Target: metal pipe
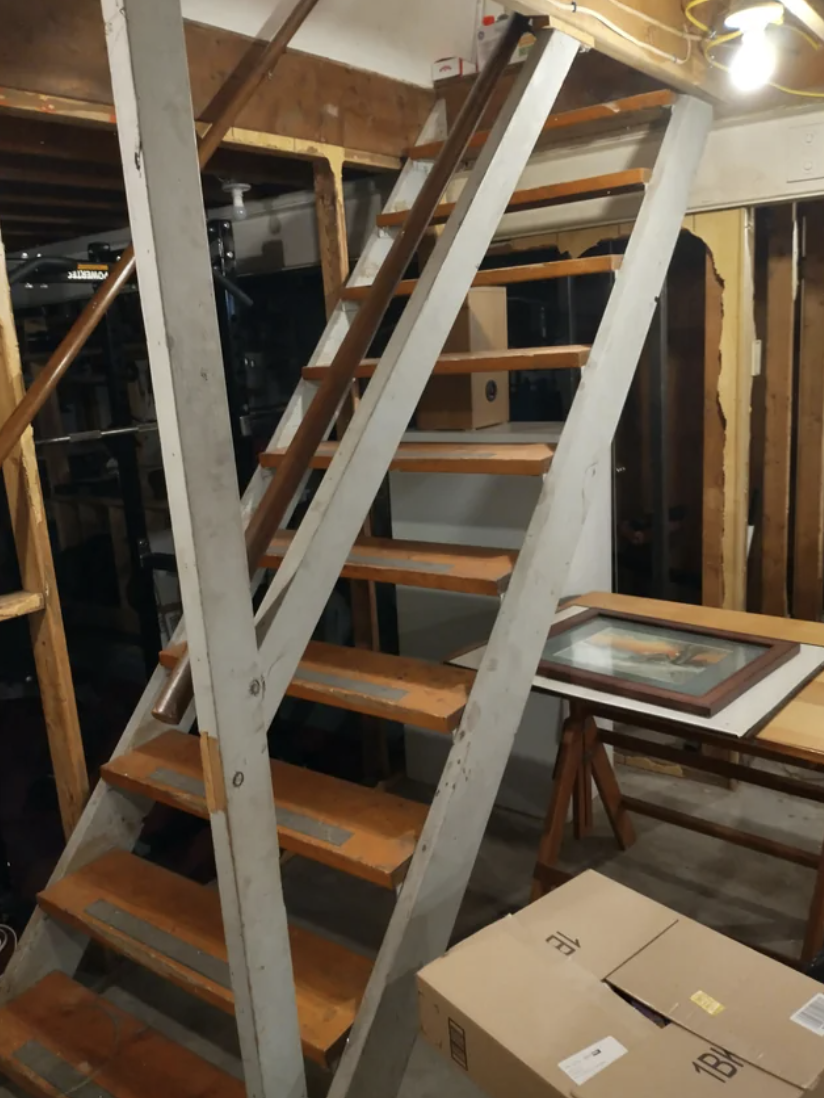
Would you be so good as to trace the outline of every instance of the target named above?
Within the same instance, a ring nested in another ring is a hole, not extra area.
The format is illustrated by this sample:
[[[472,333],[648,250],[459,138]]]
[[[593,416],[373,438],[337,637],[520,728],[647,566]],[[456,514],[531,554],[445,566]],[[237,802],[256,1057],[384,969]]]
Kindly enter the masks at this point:
[[[34,442],[37,447],[55,445],[69,445],[95,441],[103,441],[110,438],[132,436],[147,433],[156,433],[158,429],[157,423],[152,422],[117,428],[91,430],[71,433],[65,435],[39,439]]]
[[[87,304],[71,329],[0,430],[0,466],[6,461],[22,435],[55,390],[59,382],[97,327],[112,303],[135,271],[135,256],[133,246],[129,245],[112,271]],[[242,110],[250,100],[260,84],[272,71],[294,35],[320,0],[298,0],[292,10],[223,108],[218,117],[198,143],[198,157],[201,170],[205,167]],[[252,48],[256,51],[259,47],[256,43]]]
[[[258,563],[280,525],[317,448],[325,438],[339,406],[368,350],[399,284],[415,254],[445,190],[487,108],[496,87],[529,21],[525,16],[514,15],[492,56],[477,78],[433,166],[373,282],[368,295],[353,320],[285,454],[247,528],[246,539],[250,575],[258,569]],[[194,696],[190,663],[187,656],[181,658],[158,696],[153,711],[154,718],[166,724],[178,724]]]

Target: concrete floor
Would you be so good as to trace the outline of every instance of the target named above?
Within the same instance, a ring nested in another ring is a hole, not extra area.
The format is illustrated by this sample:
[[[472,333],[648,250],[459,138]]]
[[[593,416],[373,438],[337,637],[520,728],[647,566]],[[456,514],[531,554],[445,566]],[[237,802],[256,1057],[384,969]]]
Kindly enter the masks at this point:
[[[638,843],[626,854],[617,851],[600,805],[596,801],[595,834],[581,843],[565,840],[563,867],[576,872],[589,866],[719,931],[758,945],[798,955],[813,883],[812,871],[657,822],[635,817]],[[824,807],[744,785],[735,791],[621,767],[617,773],[626,792],[816,852],[824,836]],[[331,934],[365,953],[375,953],[391,909],[392,897],[384,891],[299,859],[292,859],[283,870],[287,901],[292,918]],[[455,937],[465,937],[527,901],[540,824],[536,821],[503,811],[494,812],[459,918]],[[233,1020],[140,970],[127,967],[118,974],[118,985],[105,992],[114,1001],[228,1070],[239,1072]],[[452,1065],[418,1040],[399,1098],[480,1098],[480,1092]],[[312,1097],[324,1095],[328,1079],[313,1071],[310,1081]],[[0,1088],[0,1098],[17,1093]]]

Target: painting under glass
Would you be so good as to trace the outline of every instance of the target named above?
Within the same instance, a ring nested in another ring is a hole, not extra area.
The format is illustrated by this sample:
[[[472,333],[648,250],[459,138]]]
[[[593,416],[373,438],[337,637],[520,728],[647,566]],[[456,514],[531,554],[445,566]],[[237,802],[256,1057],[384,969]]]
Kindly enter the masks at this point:
[[[613,620],[599,616],[549,638],[543,653],[543,662],[569,667],[579,672],[600,675],[693,697],[702,697],[725,683],[730,677],[761,658],[768,649],[762,645],[718,638],[640,622]]]

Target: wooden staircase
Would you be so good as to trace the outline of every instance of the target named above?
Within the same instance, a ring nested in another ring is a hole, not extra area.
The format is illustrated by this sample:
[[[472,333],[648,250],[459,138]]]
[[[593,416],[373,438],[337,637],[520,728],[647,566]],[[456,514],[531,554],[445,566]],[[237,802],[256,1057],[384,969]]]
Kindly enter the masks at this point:
[[[260,742],[245,770],[228,763],[229,740],[209,727],[199,741],[183,727],[165,730],[150,714],[155,695],[186,652],[182,632],[166,653],[115,755],[102,769],[102,784],[47,889],[0,992],[0,1069],[35,1096],[99,1090],[115,1098],[155,1093],[207,1098],[241,1098],[241,1084],[131,1018],[70,979],[90,938],[205,1001],[232,1013],[241,988],[247,1005],[237,1014],[250,1097],[285,1098],[287,1091],[260,1081],[288,1076],[284,1037],[293,1003],[304,1057],[337,1071],[331,1098],[394,1095],[414,1034],[414,972],[445,946],[527,695],[539,648],[523,649],[517,622],[534,615],[523,635],[540,639],[561,588],[552,563],[570,557],[585,507],[584,472],[599,442],[609,445],[686,205],[686,192],[709,122],[705,105],[679,100],[656,172],[641,169],[513,192],[505,213],[650,189],[641,216],[645,234],[632,259],[610,256],[480,271],[470,257],[449,271],[463,295],[470,285],[497,286],[585,274],[617,274],[614,308],[628,313],[620,339],[609,308],[596,344],[462,355],[423,351],[420,363],[395,363],[395,374],[419,369],[421,389],[428,375],[497,370],[583,368],[594,371],[585,396],[579,395],[560,445],[426,442],[400,438],[415,403],[411,382],[396,421],[374,444],[369,466],[377,484],[388,470],[544,477],[542,499],[523,552],[355,536],[373,496],[347,510],[345,531],[322,509],[332,500],[344,507],[344,479],[381,410],[364,407],[395,378],[384,362],[362,361],[355,375],[370,382],[343,441],[321,443],[309,464],[326,472],[307,519],[312,537],[281,529],[257,563],[275,574],[258,616],[261,677],[250,684],[268,722],[285,694],[455,736],[434,808],[274,760],[270,765],[280,848],[399,893],[393,916],[377,962],[294,924],[280,940],[291,953],[295,989],[275,986],[281,1059],[273,1058],[255,990],[250,934],[278,935],[279,906],[265,927],[223,840],[252,776],[259,775]],[[489,645],[495,662],[474,673],[429,662],[310,641],[309,610],[297,631],[263,627],[321,588],[326,598],[336,577],[474,594],[502,600],[501,615]],[[370,286],[394,233],[403,232],[415,194],[443,146],[437,115],[414,150],[274,439],[243,502],[247,517],[263,494],[267,476],[284,462],[292,438],[357,311],[370,301]],[[626,126],[669,115],[677,100],[668,91],[545,118],[577,48],[568,38],[540,38],[505,111],[533,140],[556,140],[594,126]],[[221,893],[159,867],[132,853],[147,807],[154,801],[213,822]],[[465,193],[502,174],[514,184],[520,169],[504,146],[508,123],[471,138],[465,158],[477,163]],[[395,295],[409,297],[402,323],[411,348],[422,325],[421,300],[440,293],[438,248],[420,280],[399,282]],[[570,519],[547,534],[548,497],[557,491]],[[445,201],[435,209],[433,223],[451,219],[457,204]],[[460,198],[446,233],[465,215],[475,199]],[[486,239],[490,241],[498,220],[478,212]],[[450,241],[437,246],[462,252],[461,224]],[[500,709],[501,678],[512,696],[507,710]],[[302,571],[311,550],[314,588]],[[636,315],[626,303],[636,297],[645,304]],[[521,137],[517,153],[528,159],[527,137]],[[455,316],[438,320],[444,337]]]

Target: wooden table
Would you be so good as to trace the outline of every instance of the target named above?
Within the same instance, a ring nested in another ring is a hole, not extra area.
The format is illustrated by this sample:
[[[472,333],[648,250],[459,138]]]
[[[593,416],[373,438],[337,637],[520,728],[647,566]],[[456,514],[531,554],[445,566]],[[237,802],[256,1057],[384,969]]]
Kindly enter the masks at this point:
[[[749,766],[740,761],[768,760],[803,769],[824,771],[824,671],[799,691],[757,735],[741,740],[687,729],[599,703],[571,701],[556,762],[552,795],[534,874],[533,900],[569,877],[556,867],[571,800],[575,838],[584,837],[592,827],[592,784],[594,780],[620,849],[626,849],[636,841],[631,814],[641,814],[816,870],[816,882],[801,955],[802,965],[811,962],[824,946],[824,845],[818,854],[622,794],[605,745],[633,751],[824,804],[824,786]],[[576,598],[572,604],[618,611],[824,647],[824,624],[609,594],[599,593]],[[699,750],[686,751],[674,744],[657,742],[626,732],[598,728],[597,717],[640,725],[698,746]],[[561,689],[547,691],[563,696]]]

